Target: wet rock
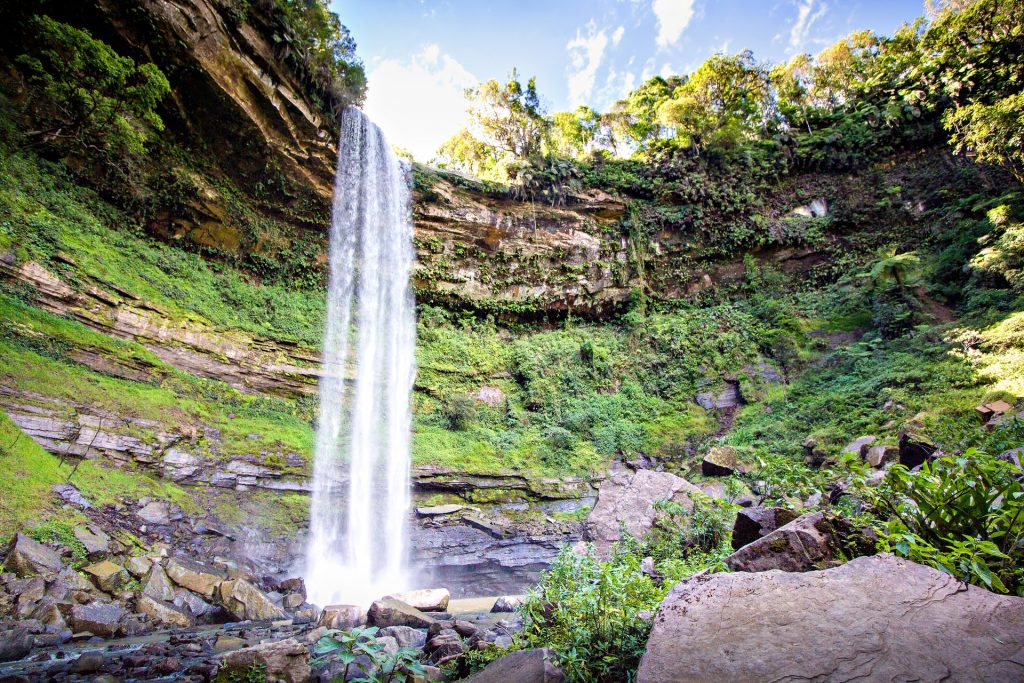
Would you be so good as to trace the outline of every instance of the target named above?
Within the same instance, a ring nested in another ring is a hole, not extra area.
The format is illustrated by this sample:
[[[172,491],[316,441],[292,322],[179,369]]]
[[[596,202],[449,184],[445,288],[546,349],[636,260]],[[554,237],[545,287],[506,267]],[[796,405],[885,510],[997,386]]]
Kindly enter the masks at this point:
[[[465,648],[461,641],[456,637],[453,639],[446,639],[430,649],[428,660],[434,666],[440,667],[461,657],[465,654]]]
[[[464,620],[455,620],[454,623],[453,628],[458,635],[464,638],[472,637],[480,631],[479,627],[468,621]]]
[[[189,612],[170,603],[156,600],[142,593],[137,599],[136,608],[139,613],[147,616],[156,624],[170,627],[187,628],[194,624],[194,620]]]
[[[491,613],[502,613],[515,612],[522,604],[522,597],[509,595],[510,596],[499,596],[490,610]]]
[[[824,568],[833,564],[841,551],[847,555],[851,554],[850,542],[857,539],[854,531],[845,520],[819,512],[806,514],[737,550],[726,558],[725,562],[733,572],[759,572],[776,569],[788,572],[800,572]],[[871,552],[872,545],[865,539],[863,547],[858,552]]]
[[[293,637],[285,640],[262,644],[228,653],[222,657],[220,671],[226,676],[236,675],[244,678],[251,669],[263,668],[266,683],[306,683],[311,673],[306,646]]]
[[[293,610],[301,606],[305,602],[305,598],[300,594],[294,593],[285,595],[282,599],[282,606],[288,610]]]
[[[436,621],[432,617],[409,605],[393,598],[384,598],[371,604],[368,614],[367,623],[372,626],[384,627],[389,626],[407,626],[419,628],[427,628]]]
[[[407,626],[392,626],[379,629],[379,635],[394,638],[400,647],[422,648],[425,644],[427,639],[427,635],[425,631]]]
[[[944,573],[888,555],[858,558],[838,568],[801,574],[779,572],[706,574],[680,583],[672,589],[660,607],[637,674],[637,683],[796,681],[1019,681],[1024,644],[1024,599],[998,595],[962,583]]]
[[[564,675],[554,663],[554,655],[548,649],[535,649],[512,652],[491,663],[481,671],[467,679],[467,683],[529,683],[558,683],[564,679]]]
[[[738,385],[733,382],[727,382],[725,387],[720,393],[710,392],[703,392],[696,394],[694,398],[695,402],[706,410],[718,410],[734,408],[738,406],[740,399]]]
[[[214,567],[180,557],[173,557],[168,560],[166,566],[166,574],[176,584],[208,598],[213,597],[220,583],[226,579],[226,574]]]
[[[435,612],[444,612],[448,607],[450,598],[450,594],[448,590],[443,588],[435,589],[424,589],[394,594],[385,597],[393,598],[422,611]]]
[[[153,563],[143,584],[142,594],[159,601],[170,601],[174,599],[174,588],[169,578],[162,567],[159,564]]]
[[[90,558],[96,558],[104,556],[110,549],[110,537],[101,529],[93,525],[86,527],[76,527],[73,531],[75,538],[82,543],[86,551]]]
[[[15,536],[5,561],[5,565],[7,569],[22,577],[59,572],[63,566],[59,555],[55,551],[20,533]]]
[[[307,595],[304,579],[300,577],[295,577],[281,581],[278,586],[279,591],[286,594],[296,594],[300,595],[305,599]]]
[[[737,550],[757,540],[796,519],[799,515],[785,508],[775,507],[753,507],[740,510],[734,523],[732,538],[732,548]]]
[[[286,616],[283,610],[271,601],[269,597],[248,581],[241,579],[232,581],[224,581],[219,586],[219,593],[222,604],[232,616],[240,620],[252,620],[257,621],[264,620],[281,619]]]
[[[152,501],[147,504],[137,511],[136,515],[148,524],[159,525],[165,525],[171,523],[171,513],[169,505],[162,501]]]
[[[85,605],[74,605],[70,611],[70,625],[75,633],[88,632],[98,636],[111,637],[117,634],[121,622],[125,615],[125,610],[116,604],[96,601]]]
[[[97,586],[102,590],[109,593],[114,593],[120,590],[129,580],[129,575],[125,568],[108,560],[107,560],[84,567],[82,571],[86,574],[90,576]]]
[[[684,479],[670,473],[641,470],[634,473],[611,477],[602,483],[597,502],[586,522],[586,538],[594,543],[595,549],[599,557],[606,557],[615,543],[621,539],[620,521],[629,533],[639,539],[649,532],[657,516],[655,505],[658,501],[671,500],[687,507],[693,507],[689,495],[701,493],[699,489]]]
[[[729,476],[737,472],[742,471],[742,467],[737,457],[735,449],[729,446],[717,446],[711,448],[702,460],[702,474],[706,476]]]
[[[334,629],[347,629],[367,623],[367,611],[360,606],[339,604],[326,606],[318,621],[318,625],[324,627]]]
[[[97,651],[84,652],[76,659],[71,668],[73,672],[84,675],[98,672],[105,665],[104,653]]]
[[[24,628],[16,628],[18,629],[0,630],[0,662],[12,661],[21,659],[29,654],[33,646],[33,637],[29,630]]]

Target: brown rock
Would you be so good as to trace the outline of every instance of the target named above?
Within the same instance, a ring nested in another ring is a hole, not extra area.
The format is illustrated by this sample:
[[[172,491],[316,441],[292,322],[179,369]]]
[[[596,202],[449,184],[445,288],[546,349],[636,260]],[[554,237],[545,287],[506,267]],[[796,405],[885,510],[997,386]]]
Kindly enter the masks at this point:
[[[74,605],[70,611],[70,626],[75,633],[88,632],[98,636],[111,637],[116,634],[126,613],[124,609],[113,603],[107,603],[96,601],[85,605]]]
[[[865,461],[872,467],[876,468],[880,468],[893,461],[898,457],[899,451],[897,447],[882,445],[872,446],[866,450],[864,457]]]
[[[369,609],[367,623],[372,626],[384,627],[391,626],[410,626],[416,628],[426,628],[434,623],[434,619],[426,614],[407,604],[393,598],[384,598],[373,603]]]
[[[347,629],[367,623],[367,610],[355,605],[336,604],[326,606],[318,621],[318,625],[328,628],[335,629]]]
[[[142,593],[157,601],[171,601],[175,597],[173,585],[164,570],[159,564],[153,563],[143,585]]]
[[[849,549],[843,547],[849,538],[853,538],[853,529],[841,518],[829,516],[822,512],[815,512],[806,514],[741,548],[727,557],[724,561],[732,571],[747,572],[759,572],[774,569],[790,572],[800,572],[824,568],[835,562],[838,552],[843,549],[849,555]]]
[[[55,551],[20,533],[15,536],[5,561],[5,565],[7,569],[22,577],[59,572],[63,566],[60,557]]]
[[[785,508],[777,507],[753,507],[741,509],[737,514],[732,533],[732,549],[737,550],[757,540],[796,519],[798,514]]]
[[[867,450],[878,438],[874,436],[863,436],[856,439],[845,447],[843,449],[842,453],[850,453],[858,456],[859,457],[863,457]]]
[[[467,679],[467,683],[558,683],[564,679],[564,674],[555,666],[553,654],[548,649],[532,649],[512,652],[494,661],[481,671]]]
[[[914,422],[900,430],[898,448],[900,464],[912,469],[919,466],[924,462],[931,459],[937,450],[937,446],[932,442],[930,438],[923,434]]]
[[[138,598],[136,608],[139,613],[147,616],[154,622],[159,625],[183,628],[191,627],[194,623],[192,616],[186,611],[177,607],[169,602],[158,601],[142,593]]]
[[[172,557],[167,561],[166,574],[176,584],[208,598],[212,597],[220,583],[226,579],[226,575],[218,569],[198,562],[179,557]]]
[[[497,599],[489,612],[496,613],[508,613],[515,612],[522,604],[522,596],[500,596]]]
[[[729,476],[739,471],[743,471],[738,459],[735,449],[729,446],[716,446],[711,448],[702,460],[702,474],[706,476]]]
[[[670,473],[640,470],[635,473],[612,477],[602,482],[597,503],[587,518],[585,536],[592,542],[599,557],[607,557],[612,547],[621,537],[620,522],[624,523],[626,530],[636,538],[642,538],[650,531],[657,516],[655,502],[670,500],[691,508],[690,495],[701,493],[699,489],[684,479]]]
[[[221,602],[225,608],[238,620],[267,620],[280,619],[286,616],[282,609],[275,604],[261,591],[249,582],[243,579],[231,581],[224,581],[219,586]]]
[[[220,672],[229,677],[233,672],[244,679],[249,670],[262,667],[267,683],[306,683],[311,671],[308,661],[308,651],[306,646],[293,637],[285,640],[262,644],[228,653],[222,658]]]
[[[76,527],[73,531],[75,538],[82,543],[89,557],[94,559],[102,556],[109,552],[110,541],[110,537],[99,528],[93,525],[86,527]]]
[[[109,593],[114,593],[121,589],[129,580],[129,575],[125,568],[108,560],[107,560],[84,567],[82,571],[86,574],[90,575],[97,586],[102,590]]]
[[[812,681],[1020,681],[1024,649],[1024,598],[1000,596],[960,582],[942,572],[887,555],[858,558],[838,568],[801,574],[777,572],[704,575],[675,585],[660,607],[637,674],[637,683]]]
[[[424,589],[394,594],[387,596],[405,603],[421,611],[442,612],[448,608],[450,598],[450,594],[448,590],[443,588],[435,589]]]

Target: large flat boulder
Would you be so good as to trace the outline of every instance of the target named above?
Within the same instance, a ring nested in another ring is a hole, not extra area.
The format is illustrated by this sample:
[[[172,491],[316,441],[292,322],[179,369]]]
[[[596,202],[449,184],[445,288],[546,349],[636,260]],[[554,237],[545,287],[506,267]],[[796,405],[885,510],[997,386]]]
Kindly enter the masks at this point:
[[[438,588],[436,589],[423,589],[393,594],[385,597],[394,598],[403,602],[422,611],[437,612],[444,612],[448,607],[450,596],[450,592],[444,588]]]
[[[220,583],[227,579],[226,575],[220,570],[207,565],[180,557],[171,557],[166,564],[166,574],[175,584],[209,598],[213,596]]]
[[[175,598],[174,588],[169,578],[162,567],[158,563],[153,563],[143,584],[142,590],[142,594],[159,601],[171,601]]]
[[[144,594],[140,594],[138,598],[136,608],[139,613],[145,615],[154,623],[160,626],[187,628],[194,624],[194,619],[188,610],[180,608],[171,603],[154,599]]]
[[[292,637],[285,640],[262,644],[228,653],[222,658],[219,673],[223,673],[225,680],[236,680],[232,677],[236,675],[238,680],[245,680],[251,671],[262,669],[266,683],[305,683],[309,678],[311,671],[308,661],[309,657],[307,646]]]
[[[6,568],[21,577],[59,572],[62,567],[61,559],[58,553],[44,545],[20,533],[15,536],[8,553],[5,562]]]
[[[467,683],[558,683],[564,679],[563,673],[554,663],[552,653],[546,649],[533,649],[512,652],[496,660],[479,672],[467,679]]]
[[[109,593],[113,593],[121,589],[129,580],[129,574],[123,566],[107,560],[85,566],[82,571],[86,574],[92,577],[98,588]]]
[[[650,531],[657,517],[655,506],[658,501],[671,500],[687,507],[692,506],[690,494],[701,494],[701,490],[684,479],[670,473],[640,470],[635,473],[615,476],[604,481],[600,487],[598,501],[587,519],[585,534],[587,540],[592,541],[599,557],[608,557],[613,545],[621,539],[620,522],[624,524],[627,532],[640,539]]]
[[[74,633],[88,632],[94,635],[105,637],[112,637],[117,633],[122,621],[126,614],[125,610],[117,604],[96,601],[86,605],[75,605],[71,608],[69,623]]]
[[[397,626],[409,626],[415,628],[429,628],[435,621],[432,617],[401,601],[393,598],[384,598],[373,603],[368,612],[368,625],[380,627]]]
[[[804,573],[769,572],[704,575],[676,585],[661,604],[638,672],[637,683],[808,681],[1020,681],[1024,670],[1024,598],[1001,596],[960,582],[942,572],[887,555],[858,558],[838,568]]]
[[[285,617],[285,612],[265,594],[248,581],[240,579],[231,581],[224,581],[219,586],[221,603],[233,617],[239,620],[255,620],[253,621],[280,619]]]

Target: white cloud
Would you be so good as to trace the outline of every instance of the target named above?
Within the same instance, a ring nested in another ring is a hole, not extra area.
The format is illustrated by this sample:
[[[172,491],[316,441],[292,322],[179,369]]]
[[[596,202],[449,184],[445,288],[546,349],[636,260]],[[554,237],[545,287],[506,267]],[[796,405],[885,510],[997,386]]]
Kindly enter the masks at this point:
[[[438,147],[467,123],[464,91],[479,81],[464,66],[450,56],[442,52],[440,46],[431,43],[405,62],[394,59],[386,59],[375,65],[368,75],[368,96],[364,107],[365,113],[382,128],[391,144],[408,149],[418,161],[429,161]]]
[[[827,9],[826,3],[815,0],[801,0],[798,6],[797,20],[790,29],[789,49],[794,52],[802,48],[805,43],[813,25],[824,15]]]
[[[597,31],[595,23],[592,21],[587,24],[587,34],[585,38],[578,29],[576,37],[567,43],[566,48],[569,54],[571,66],[568,77],[569,103],[573,107],[584,104],[593,92],[597,71],[601,65],[609,39],[604,29]]]
[[[658,28],[657,43],[659,47],[663,48],[678,41],[680,37],[690,22],[694,14],[694,0],[652,0],[652,9],[657,18]]]
[[[620,43],[623,36],[625,32],[625,26],[619,26],[612,35],[612,45],[616,46]]]

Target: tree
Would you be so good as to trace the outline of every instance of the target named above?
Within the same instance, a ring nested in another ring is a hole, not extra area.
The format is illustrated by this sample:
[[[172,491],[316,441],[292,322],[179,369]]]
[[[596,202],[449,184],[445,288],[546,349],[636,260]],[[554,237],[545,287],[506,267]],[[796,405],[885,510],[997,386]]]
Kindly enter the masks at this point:
[[[655,76],[630,93],[625,99],[616,103],[609,114],[610,124],[613,131],[633,145],[641,152],[645,151],[656,141],[670,136],[671,132],[658,118],[658,110],[663,103],[672,97],[673,92],[684,83],[684,79],[675,77],[667,79],[660,76]]]
[[[579,158],[592,151],[602,142],[600,138],[603,124],[602,116],[588,106],[581,106],[574,112],[558,112],[553,115],[551,127],[550,146],[553,153],[562,156],[572,158]]]
[[[160,100],[170,92],[169,82],[154,64],[136,65],[132,59],[120,55],[105,43],[92,37],[89,33],[40,14],[27,23],[33,35],[33,49],[15,59],[29,87],[26,110],[35,128],[26,134],[37,144],[65,156],[71,155],[98,160],[109,166],[142,155],[151,132],[161,132],[163,124],[155,109]]]
[[[438,151],[437,163],[442,167],[472,173],[482,178],[504,182],[508,180],[508,168],[513,162],[536,159],[541,156],[549,134],[551,123],[541,110],[534,77],[524,85],[520,83],[517,71],[513,70],[508,82],[503,85],[495,80],[490,80],[466,91],[470,126],[449,139]]]
[[[676,127],[676,136],[683,144],[699,151],[709,145],[732,147],[745,138],[754,137],[759,129],[764,129],[769,105],[769,80],[765,69],[754,60],[752,53],[748,50],[733,56],[715,54],[700,66],[687,81],[675,89],[671,98],[661,104],[658,109],[659,121]]]
[[[864,87],[871,62],[877,53],[879,39],[871,31],[857,31],[822,51],[816,58],[811,81],[810,95],[812,104],[817,107],[831,109],[855,101],[857,93]]]
[[[978,0],[972,4],[955,3],[939,12],[938,18],[921,40],[928,67],[950,103],[942,118],[943,126],[952,134],[951,142],[958,152],[975,154],[980,161],[1002,165],[1020,181],[1024,182],[1024,33],[1024,4],[1018,0]]]

